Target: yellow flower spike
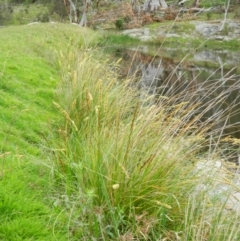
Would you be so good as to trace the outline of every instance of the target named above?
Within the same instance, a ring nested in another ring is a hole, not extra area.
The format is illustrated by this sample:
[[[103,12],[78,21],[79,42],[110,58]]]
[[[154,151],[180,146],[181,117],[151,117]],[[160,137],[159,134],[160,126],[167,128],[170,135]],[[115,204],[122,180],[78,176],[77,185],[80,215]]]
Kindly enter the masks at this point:
[[[60,54],[61,58],[64,58],[62,51],[60,51]]]
[[[99,97],[99,102],[101,106],[102,104],[102,88],[103,82],[100,78],[99,81],[97,83],[97,87],[99,90],[98,89]]]
[[[6,156],[7,155],[11,154],[11,152],[5,152],[1,154],[0,153],[0,158],[2,158]]]
[[[92,95],[88,90],[87,95],[87,97],[89,101],[92,101],[93,99]]]
[[[77,80],[77,72],[78,71],[74,70],[73,75],[73,86],[76,86]]]
[[[93,99],[93,98],[90,92],[88,90],[86,94],[86,99],[88,111],[90,108],[91,103]]]
[[[121,58],[117,60],[116,65],[122,61],[122,58]]]
[[[156,204],[160,206],[162,206],[168,209],[172,209],[172,207],[170,205],[163,203],[159,201],[155,201]]]
[[[95,111],[97,115],[99,111],[98,106],[95,106]]]
[[[115,184],[111,186],[113,187],[112,188],[115,190],[119,188],[121,186],[119,184]]]

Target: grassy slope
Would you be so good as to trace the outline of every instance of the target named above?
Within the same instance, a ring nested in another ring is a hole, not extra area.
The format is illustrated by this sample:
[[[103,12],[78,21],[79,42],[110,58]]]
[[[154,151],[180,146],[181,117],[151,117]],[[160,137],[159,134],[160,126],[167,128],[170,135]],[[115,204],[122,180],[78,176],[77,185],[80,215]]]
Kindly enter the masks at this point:
[[[88,49],[77,52],[76,49],[95,37],[90,32],[70,25],[46,24],[1,29],[0,36],[1,55],[0,90],[1,111],[0,120],[1,131],[0,140],[1,145],[0,196],[0,240],[131,240],[158,240],[164,238],[171,240],[181,232],[184,240],[229,240],[234,240],[239,234],[232,217],[227,218],[218,206],[214,220],[208,221],[207,213],[213,209],[206,209],[208,204],[215,209],[214,200],[209,200],[209,195],[192,198],[182,194],[202,183],[204,177],[192,177],[189,161],[195,160],[195,147],[198,151],[198,136],[193,135],[184,146],[182,138],[188,137],[188,131],[194,123],[185,123],[189,112],[175,102],[169,115],[163,115],[163,106],[151,107],[136,103],[135,92],[117,85],[116,76],[110,73],[114,66],[106,67],[106,61],[98,61],[97,53]],[[59,127],[60,133],[56,152],[55,171],[60,185],[65,184],[65,190],[59,189],[59,193],[53,198],[50,173],[40,163],[48,163],[45,148],[50,149],[45,140],[53,140],[51,131],[58,118],[65,124]],[[60,79],[62,79],[57,101],[61,105],[60,110],[65,117],[64,122],[51,103],[55,98],[55,91]],[[58,70],[57,59],[62,69],[60,77]],[[55,50],[63,52],[58,60]],[[165,123],[167,117],[167,124],[159,129],[159,122]],[[50,194],[54,200],[49,202]],[[174,137],[179,130],[180,136]]]
[[[30,26],[12,27],[0,29],[0,145],[0,240],[65,240],[64,235],[58,236],[58,232],[53,233],[53,224],[56,220],[57,210],[53,210],[46,198],[47,194],[51,187],[48,180],[49,177],[47,171],[37,165],[48,157],[43,153],[46,146],[46,140],[51,133],[51,124],[59,117],[52,104],[58,82],[60,78],[57,68],[56,62],[56,52],[68,46],[70,37],[79,47],[85,41],[84,34],[80,35],[79,28],[75,26],[55,24],[38,24]],[[61,232],[65,233],[63,227]],[[52,221],[49,221],[50,216]]]

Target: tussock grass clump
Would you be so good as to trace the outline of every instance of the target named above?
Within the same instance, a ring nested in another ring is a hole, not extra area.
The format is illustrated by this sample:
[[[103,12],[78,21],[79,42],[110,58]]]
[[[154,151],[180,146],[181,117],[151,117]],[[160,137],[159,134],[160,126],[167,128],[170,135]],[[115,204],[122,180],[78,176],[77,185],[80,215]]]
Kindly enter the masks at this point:
[[[189,104],[189,102],[170,97],[161,96],[152,104],[155,97],[144,93],[140,93],[128,79],[120,81],[116,73],[117,64],[110,63],[102,57],[97,50],[82,49],[78,52],[70,52],[66,55],[61,53],[59,62],[62,72],[62,80],[58,92],[58,103],[54,103],[56,107],[62,114],[63,118],[58,130],[59,140],[56,144],[53,168],[56,182],[61,187],[62,193],[56,196],[57,203],[69,211],[69,237],[84,240],[98,239],[107,240],[203,240],[207,237],[218,235],[219,239],[208,240],[224,240],[225,231],[234,235],[238,232],[234,229],[217,228],[210,222],[218,222],[207,214],[211,208],[218,216],[217,221],[222,220],[223,216],[224,204],[214,195],[208,195],[209,190],[212,183],[210,173],[204,174],[204,170],[198,169],[196,165],[206,144],[206,133],[211,127],[211,123],[199,125],[199,116],[192,117],[198,107],[197,103]],[[200,191],[196,190],[200,183],[207,188]],[[201,230],[196,232],[198,224]]]

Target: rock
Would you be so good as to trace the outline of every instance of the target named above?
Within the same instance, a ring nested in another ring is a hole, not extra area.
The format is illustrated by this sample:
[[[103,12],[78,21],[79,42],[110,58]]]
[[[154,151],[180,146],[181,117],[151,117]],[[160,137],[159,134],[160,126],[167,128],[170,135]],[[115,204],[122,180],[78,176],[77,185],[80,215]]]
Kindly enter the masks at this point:
[[[195,26],[196,31],[203,35],[205,37],[209,37],[217,32],[218,32],[219,28],[219,24],[215,24],[202,22],[198,22]]]
[[[217,161],[211,160],[207,160],[205,161],[201,161],[196,164],[196,171],[200,175],[206,175],[205,179],[213,180],[212,182],[206,183],[199,183],[195,190],[196,193],[203,191],[207,192],[210,198],[218,197],[224,206],[226,211],[232,211],[238,215],[240,215],[240,174],[236,173],[229,174],[229,171],[227,170],[227,166],[224,166],[224,161],[218,160]],[[201,171],[204,170],[204,173]],[[232,178],[229,177],[232,176]]]
[[[191,25],[195,26],[195,31],[188,29],[181,31],[174,32],[174,28],[169,34],[169,29],[171,26],[167,24],[162,26],[162,25],[150,32],[148,28],[141,29],[145,24],[153,22],[154,17],[154,13],[144,13],[137,15],[134,14],[131,8],[130,4],[126,3],[125,4],[121,3],[118,8],[113,9],[110,11],[104,13],[98,14],[98,17],[94,17],[95,24],[100,24],[104,30],[107,23],[112,28],[116,28],[115,24],[116,20],[122,19],[123,23],[123,29],[128,29],[121,34],[127,35],[141,39],[143,41],[150,41],[156,38],[175,38],[194,39],[199,38],[199,34],[201,34],[203,38],[207,38],[219,41],[227,41],[240,38],[240,22],[232,20],[227,20],[224,30],[220,32],[219,29],[222,23],[220,20],[216,21],[210,21],[206,22],[200,21],[188,21]],[[170,10],[164,12],[165,15],[174,11]],[[109,29],[109,27],[106,28]]]
[[[196,61],[210,61],[216,63],[218,62],[218,55],[216,54],[212,51],[206,50],[205,50],[198,52],[194,53],[194,55],[193,59]]]
[[[225,39],[225,37],[223,36],[214,36],[210,39],[221,41],[224,41]]]
[[[32,22],[30,23],[26,24],[28,25],[33,25],[41,23],[39,22]]]
[[[153,35],[152,37],[151,34],[148,28],[140,29],[135,28],[133,29],[125,30],[121,33],[124,35],[128,35],[132,37],[140,39],[142,41],[151,41],[153,39]]]
[[[150,32],[148,28],[144,28],[146,29],[143,29],[144,33],[144,35],[150,35]]]
[[[146,36],[141,36],[138,38],[142,41],[150,41],[154,38],[148,35],[144,35]]]
[[[143,34],[144,34],[144,30],[135,28],[133,29],[125,30],[121,33],[124,35],[129,35],[136,34],[134,35],[138,34],[136,35]]]
[[[236,29],[240,29],[240,23],[239,22],[229,21],[228,20],[227,24],[229,28]]]
[[[169,38],[172,37],[173,37],[177,38],[181,36],[177,34],[175,34],[169,33],[164,36]]]

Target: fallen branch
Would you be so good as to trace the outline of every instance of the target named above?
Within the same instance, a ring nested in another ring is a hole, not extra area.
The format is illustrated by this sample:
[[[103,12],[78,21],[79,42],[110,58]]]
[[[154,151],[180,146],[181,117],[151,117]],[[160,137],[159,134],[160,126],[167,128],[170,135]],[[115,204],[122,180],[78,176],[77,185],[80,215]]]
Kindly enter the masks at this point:
[[[226,9],[225,10],[224,19],[221,26],[220,25],[219,31],[222,31],[225,25],[227,17],[227,15],[230,3],[230,0],[228,0]]]
[[[193,8],[185,9],[181,9],[177,12],[190,12],[195,13],[198,12],[196,13],[203,12],[208,12],[212,11],[212,7],[207,9],[202,8],[198,8],[194,7]]]

